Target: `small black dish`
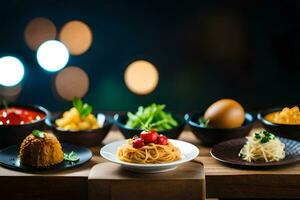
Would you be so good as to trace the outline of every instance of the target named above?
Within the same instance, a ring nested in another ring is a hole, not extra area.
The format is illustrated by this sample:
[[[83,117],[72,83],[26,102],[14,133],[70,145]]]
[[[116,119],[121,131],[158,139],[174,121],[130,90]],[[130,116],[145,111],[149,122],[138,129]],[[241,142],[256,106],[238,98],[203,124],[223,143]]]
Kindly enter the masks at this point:
[[[49,111],[45,108],[41,106],[35,105],[31,105],[13,104],[9,104],[9,107],[13,107],[22,108],[42,113],[46,116],[45,117],[39,120],[29,123],[17,125],[0,125],[0,148],[6,147],[12,145],[20,145],[24,138],[32,132],[33,130],[38,129],[43,129],[45,125],[45,121],[48,117],[49,115]],[[0,106],[0,110],[1,109],[5,108],[2,106]]]
[[[88,149],[83,147],[67,144],[62,144],[63,151],[68,154],[73,151],[74,152],[79,156],[79,160],[75,162],[72,162],[64,160],[63,162],[53,166],[36,168],[31,166],[23,165],[20,163],[19,152],[19,146],[15,145],[5,148],[0,151],[0,164],[4,167],[12,169],[18,171],[25,171],[36,172],[52,170],[61,170],[76,167],[81,165],[85,163],[91,159],[92,157],[92,152]]]
[[[258,119],[266,130],[278,136],[279,136],[296,140],[300,141],[300,125],[286,124],[276,124],[269,121],[265,119],[265,116],[270,113],[275,112],[281,111],[284,107],[279,107],[275,108],[267,109],[258,113],[257,117]]]
[[[127,114],[115,114],[114,117],[114,121],[117,126],[124,136],[126,138],[131,138],[136,135],[139,136],[142,131],[142,129],[134,129],[126,126],[127,118],[128,120]],[[169,138],[173,139],[177,139],[183,130],[185,125],[185,121],[183,119],[176,115],[172,115],[177,122],[178,122],[178,126],[172,129],[158,132],[162,134],[163,134]]]
[[[188,123],[192,131],[197,138],[201,141],[203,145],[207,146],[211,146],[220,142],[225,141],[230,139],[243,137],[248,135],[252,128],[254,121],[255,123],[255,116],[249,113],[245,113],[245,121],[241,127],[224,129],[220,128],[203,127],[199,124],[198,119],[205,113],[197,112],[196,113],[186,114],[185,117],[186,122]]]
[[[219,161],[229,165],[238,167],[255,168],[260,167],[258,168],[267,167],[276,167],[295,163],[300,161],[300,142],[284,138],[279,138],[281,142],[285,144],[285,147],[286,157],[282,160],[275,162],[266,162],[258,161],[248,162],[244,160],[238,156],[241,149],[244,145],[246,142],[246,138],[237,138],[220,143],[214,146],[211,151],[211,156],[215,159]]]
[[[91,130],[73,131],[69,130],[65,130],[56,126],[54,121],[62,116],[62,112],[50,116],[46,121],[46,124],[53,132],[58,138],[61,142],[73,144],[88,147],[101,145],[104,138],[105,138],[109,131],[111,127],[111,118],[106,115],[103,116],[105,116],[105,120],[103,126],[100,128]]]

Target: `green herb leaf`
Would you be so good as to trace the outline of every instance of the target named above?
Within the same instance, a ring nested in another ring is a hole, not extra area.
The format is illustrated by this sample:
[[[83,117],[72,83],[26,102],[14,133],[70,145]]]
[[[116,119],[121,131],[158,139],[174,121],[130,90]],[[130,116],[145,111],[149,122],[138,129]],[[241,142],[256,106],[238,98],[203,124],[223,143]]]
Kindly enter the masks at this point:
[[[83,107],[80,114],[81,114],[81,117],[85,117],[89,115],[92,111],[92,106],[90,106],[90,105],[85,103],[83,106]]]
[[[72,152],[68,154],[66,153],[64,153],[64,160],[66,160],[72,162],[76,162],[80,159],[78,155],[73,150]]]
[[[269,138],[268,137],[264,137],[261,139],[261,143],[265,143],[269,142]]]
[[[44,138],[45,136],[44,137],[44,132],[39,130],[34,130],[32,131],[32,135],[34,135],[36,137],[40,138]]]
[[[157,131],[162,131],[171,129],[178,126],[178,122],[173,117],[171,114],[164,111],[165,107],[165,105],[159,105],[154,103],[146,107],[140,106],[139,105],[137,112],[135,113],[127,112],[128,119],[125,125],[131,128],[135,128],[139,129],[148,130],[154,129]]]
[[[76,97],[74,97],[72,102],[74,107],[78,110],[79,113],[81,118],[87,117],[91,112],[92,114],[92,106],[88,105],[90,104],[85,103],[83,104],[82,100],[80,98]]]
[[[205,128],[209,126],[208,125],[210,121],[209,119],[206,119],[202,117],[200,117],[198,121],[199,121],[200,126],[205,127]]]
[[[83,105],[83,103],[81,99],[77,97],[74,97],[72,102],[74,107],[79,111],[82,109]]]
[[[254,137],[259,140],[259,138],[261,143],[266,143],[270,141],[271,140],[275,139],[275,136],[271,133],[265,130],[263,131],[258,132],[260,133],[255,133],[255,136]]]
[[[255,137],[256,139],[260,139],[261,137],[259,133],[255,133]]]

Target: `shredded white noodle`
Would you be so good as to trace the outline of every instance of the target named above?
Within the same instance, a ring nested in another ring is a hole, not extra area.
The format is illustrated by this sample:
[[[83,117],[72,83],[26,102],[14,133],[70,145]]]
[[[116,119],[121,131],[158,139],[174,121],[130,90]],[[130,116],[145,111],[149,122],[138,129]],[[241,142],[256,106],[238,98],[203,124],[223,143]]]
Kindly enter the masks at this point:
[[[278,137],[276,137],[272,134],[266,131],[261,131],[261,132],[250,135],[252,136],[245,137],[247,138],[247,142],[246,143],[240,151],[239,156],[244,160],[249,161],[247,162],[256,161],[261,161],[270,162],[279,161],[285,158],[285,149],[284,151],[285,145],[281,142]]]

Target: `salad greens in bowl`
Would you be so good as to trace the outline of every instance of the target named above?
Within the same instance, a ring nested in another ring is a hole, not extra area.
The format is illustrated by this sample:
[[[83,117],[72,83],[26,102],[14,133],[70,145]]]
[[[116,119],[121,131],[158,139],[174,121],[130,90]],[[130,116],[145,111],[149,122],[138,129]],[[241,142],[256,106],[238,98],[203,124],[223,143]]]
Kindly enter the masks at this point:
[[[178,138],[184,127],[185,123],[183,119],[178,116],[165,111],[165,105],[160,105],[154,103],[145,107],[139,106],[137,112],[129,112],[126,114],[116,114],[114,117],[115,122],[123,134],[127,138],[131,138],[135,135],[139,135],[142,130],[147,130],[154,129],[158,132],[163,134],[170,138]]]

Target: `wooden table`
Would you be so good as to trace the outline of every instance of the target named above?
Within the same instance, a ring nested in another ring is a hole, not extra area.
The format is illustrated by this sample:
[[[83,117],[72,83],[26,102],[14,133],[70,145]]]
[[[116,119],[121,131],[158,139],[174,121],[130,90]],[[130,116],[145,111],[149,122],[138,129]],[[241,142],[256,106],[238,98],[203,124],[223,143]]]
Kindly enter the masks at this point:
[[[200,149],[200,154],[193,162],[202,165],[204,168],[206,187],[206,198],[276,198],[280,199],[285,198],[300,198],[300,163],[290,166],[281,168],[264,170],[247,170],[232,168],[222,164],[212,158],[209,154],[210,148],[201,146],[199,142],[196,138],[187,128],[181,135],[179,139],[187,141],[197,145]],[[88,195],[88,178],[91,172],[92,167],[100,163],[106,162],[99,154],[99,147],[92,148],[94,156],[90,161],[81,167],[64,171],[43,173],[36,173],[32,174],[28,173],[18,172],[0,167],[0,199],[53,199],[57,200],[62,199],[87,199]],[[117,139],[123,139],[121,133],[114,127],[102,143],[106,144]]]

